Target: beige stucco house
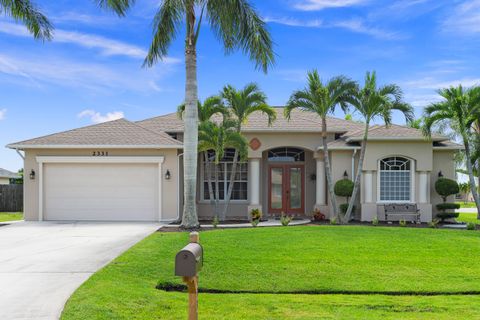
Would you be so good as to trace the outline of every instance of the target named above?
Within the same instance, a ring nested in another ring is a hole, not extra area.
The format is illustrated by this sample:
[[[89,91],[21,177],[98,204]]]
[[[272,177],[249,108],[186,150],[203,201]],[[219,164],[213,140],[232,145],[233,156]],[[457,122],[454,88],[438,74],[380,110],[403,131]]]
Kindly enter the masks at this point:
[[[173,113],[137,122],[132,122],[122,119],[11,144],[7,147],[25,151],[24,172],[35,173],[34,179],[25,178],[25,220],[97,220],[170,221],[180,218],[182,203],[182,148],[183,122]],[[318,208],[328,216],[330,212],[322,148],[320,119],[314,114],[296,110],[289,121],[283,118],[283,108],[277,108],[277,119],[272,126],[268,126],[267,118],[260,114],[253,114],[244,126],[243,133],[250,142],[248,161],[241,166],[236,178],[230,208],[227,215],[229,219],[247,219],[249,210],[260,207],[264,214],[278,214],[282,212],[303,216]],[[373,126],[370,131],[362,177],[360,195],[355,215],[357,220],[370,221],[375,217],[384,219],[383,205],[387,203],[415,203],[420,210],[422,222],[431,221],[435,211],[435,205],[442,200],[431,187],[440,174],[453,179],[455,175],[454,153],[463,147],[438,135],[427,141],[418,130],[396,125],[387,128],[383,126]],[[357,165],[364,124],[330,117],[327,124],[330,153],[334,182],[347,176],[351,179]],[[211,218],[212,212],[204,163],[199,156],[198,185],[198,211],[200,219]],[[233,155],[227,152],[221,163],[220,196],[226,192],[227,185],[225,172],[229,171]],[[346,201],[340,197],[338,203]]]

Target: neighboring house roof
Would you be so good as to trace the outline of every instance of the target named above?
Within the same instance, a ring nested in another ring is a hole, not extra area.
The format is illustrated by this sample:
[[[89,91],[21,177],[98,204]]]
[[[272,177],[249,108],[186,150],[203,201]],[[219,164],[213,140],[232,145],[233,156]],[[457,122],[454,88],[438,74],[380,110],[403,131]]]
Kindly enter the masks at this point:
[[[321,123],[321,119],[317,114],[310,112],[305,112],[298,110],[293,110],[289,121],[284,116],[284,107],[275,107],[274,109],[278,116],[271,126],[268,125],[268,116],[260,112],[255,112],[249,116],[248,122],[242,125],[242,131],[248,132],[321,132],[322,128]],[[183,132],[184,128],[183,121],[179,119],[176,113],[172,113],[166,115],[144,120],[136,123],[140,125],[152,130],[158,131],[175,132]],[[363,124],[352,121],[340,119],[332,117],[327,117],[327,127],[329,132],[345,132],[358,129],[363,128]],[[219,120],[221,116],[214,116],[214,120]]]
[[[381,140],[393,140],[397,139],[405,141],[406,140],[426,140],[426,139],[421,130],[404,126],[393,124],[388,126],[384,125],[375,125],[370,128],[368,134],[368,141]],[[358,131],[347,132],[346,137],[347,136],[346,140],[350,142],[351,141],[359,141],[363,140],[363,133],[364,135],[363,129]],[[431,140],[434,141],[444,141],[449,139],[448,137],[439,135],[432,135]]]
[[[174,139],[164,132],[152,131],[139,125],[124,119],[117,120],[89,126],[81,128],[49,135],[8,145],[7,147],[20,149],[31,148],[74,148],[89,147],[130,148],[181,148],[183,144],[179,141]]]
[[[18,179],[22,177],[16,173],[10,171],[2,168],[0,168],[0,178],[3,178]]]

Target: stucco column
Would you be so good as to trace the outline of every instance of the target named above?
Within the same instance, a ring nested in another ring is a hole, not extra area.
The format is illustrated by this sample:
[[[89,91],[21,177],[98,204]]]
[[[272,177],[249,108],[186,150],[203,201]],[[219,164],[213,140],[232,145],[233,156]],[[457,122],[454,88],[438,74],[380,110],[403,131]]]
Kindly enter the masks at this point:
[[[323,159],[316,158],[316,205],[318,206],[322,206],[326,205],[326,198],[325,194],[326,186],[325,165]]]
[[[364,193],[365,197],[364,202],[367,203],[372,203],[373,201],[373,175],[372,171],[365,171],[363,175],[364,179]]]
[[[260,204],[260,183],[261,179],[260,174],[260,160],[262,159],[256,158],[253,158],[249,159],[249,170],[250,192],[250,205],[253,206],[259,206]]]
[[[419,189],[419,193],[418,202],[421,203],[428,203],[428,195],[427,197],[428,189],[428,176],[427,172],[419,172],[419,185],[418,183]]]

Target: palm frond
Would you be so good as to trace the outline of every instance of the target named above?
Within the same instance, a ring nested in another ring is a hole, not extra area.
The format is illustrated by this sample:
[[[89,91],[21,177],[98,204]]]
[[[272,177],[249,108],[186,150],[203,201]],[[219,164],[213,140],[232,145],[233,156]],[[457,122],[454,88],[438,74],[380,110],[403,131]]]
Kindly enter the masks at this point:
[[[24,24],[35,39],[50,40],[53,34],[53,26],[45,15],[41,13],[37,7],[29,0],[0,0],[0,8],[6,15],[11,17],[17,21],[20,21]]]
[[[120,16],[124,16],[129,8],[133,6],[135,2],[135,0],[96,0],[96,2],[100,7],[109,9],[111,10]]]

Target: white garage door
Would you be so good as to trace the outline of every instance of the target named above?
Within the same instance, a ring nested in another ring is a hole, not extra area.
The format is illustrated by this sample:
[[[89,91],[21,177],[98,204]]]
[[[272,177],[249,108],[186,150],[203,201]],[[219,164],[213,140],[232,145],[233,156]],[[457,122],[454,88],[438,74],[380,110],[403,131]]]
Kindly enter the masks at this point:
[[[95,163],[45,163],[43,171],[44,179],[44,220],[85,220],[108,221],[159,221],[159,177],[157,164]]]

